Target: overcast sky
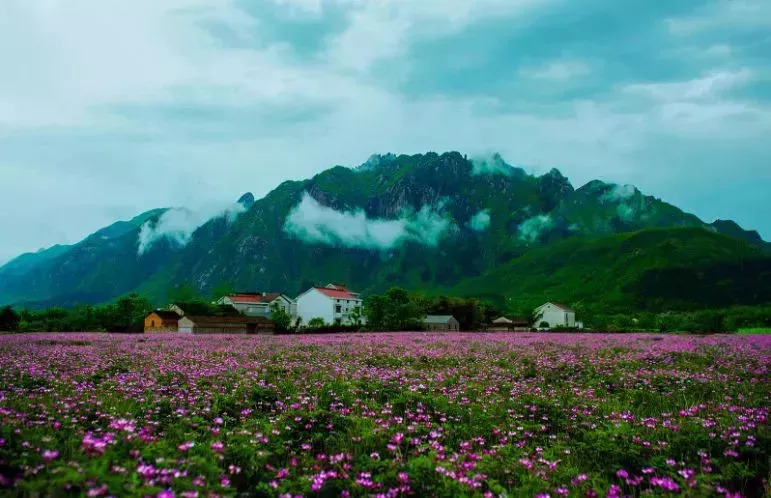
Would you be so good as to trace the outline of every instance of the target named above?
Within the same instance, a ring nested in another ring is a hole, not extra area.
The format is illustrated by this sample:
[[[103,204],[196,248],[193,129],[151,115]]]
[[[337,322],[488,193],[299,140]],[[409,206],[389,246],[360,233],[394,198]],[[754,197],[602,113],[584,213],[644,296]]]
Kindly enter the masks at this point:
[[[56,243],[70,243],[103,226],[154,207],[229,204],[247,190],[260,197],[284,180],[304,178],[335,164],[357,165],[372,154],[457,150],[471,155],[499,151],[507,161],[538,174],[556,166],[578,186],[593,178],[632,184],[705,219],[731,218],[771,239],[771,1],[765,0],[393,0],[389,1],[317,0],[1,0],[0,15],[0,260]]]

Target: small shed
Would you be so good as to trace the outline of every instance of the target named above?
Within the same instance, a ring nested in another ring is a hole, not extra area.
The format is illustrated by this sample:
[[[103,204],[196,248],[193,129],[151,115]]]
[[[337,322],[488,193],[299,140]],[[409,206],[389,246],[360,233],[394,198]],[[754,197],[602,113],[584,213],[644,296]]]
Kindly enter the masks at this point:
[[[426,330],[437,331],[458,331],[460,324],[452,315],[429,315],[424,318],[423,322]]]
[[[159,310],[155,310],[147,315],[144,320],[144,333],[161,332],[176,332],[178,329],[178,322],[180,317],[175,311]]]
[[[487,327],[489,331],[529,331],[529,320],[525,317],[514,317],[510,318],[502,316],[492,321],[491,326]]]
[[[179,319],[179,332],[191,334],[252,334],[257,333],[272,334],[274,331],[274,325],[272,321],[264,317],[230,316],[195,316],[187,315]]]

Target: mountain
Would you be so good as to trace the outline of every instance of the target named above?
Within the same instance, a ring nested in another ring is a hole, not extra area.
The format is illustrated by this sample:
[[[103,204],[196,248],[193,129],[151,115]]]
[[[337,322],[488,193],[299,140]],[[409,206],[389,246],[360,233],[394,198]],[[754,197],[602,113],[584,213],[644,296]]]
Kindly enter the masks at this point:
[[[597,237],[574,237],[535,249],[480,276],[464,280],[452,289],[456,295],[488,297],[501,307],[516,310],[529,310],[547,301],[570,303],[575,306],[593,307],[600,296],[604,309],[619,310],[627,308],[659,310],[671,308],[725,307],[736,304],[762,304],[771,300],[771,258],[758,249],[740,240],[697,227],[681,228],[649,228],[637,231]]]
[[[278,290],[293,295],[315,283],[342,281],[365,293],[382,291],[395,284],[431,292],[478,292],[499,300],[520,291],[519,283],[505,279],[504,274],[522,278],[531,258],[541,258],[527,278],[529,292],[546,291],[559,262],[579,248],[606,247],[605,257],[593,259],[600,270],[616,261],[621,276],[626,255],[611,250],[620,239],[639,232],[683,242],[691,255],[709,252],[687,242],[701,240],[724,249],[711,253],[716,257],[678,260],[684,265],[763,261],[769,245],[732,222],[705,223],[697,217],[629,186],[593,181],[577,189],[556,169],[541,176],[532,176],[497,156],[472,161],[457,152],[410,155],[375,155],[357,168],[334,167],[304,181],[286,181],[260,200],[247,193],[231,206],[210,215],[177,208],[152,210],[94,233],[79,243],[17,258],[0,269],[0,301],[34,306],[106,301],[130,291],[142,292],[160,305],[174,286],[189,284],[204,294],[225,281],[242,290]],[[638,294],[599,286],[591,297],[600,301],[634,303]],[[672,275],[651,276],[642,270],[663,267],[656,258],[642,261],[634,273],[643,286]],[[597,272],[592,266],[567,257],[572,286],[580,273]],[[713,278],[725,278],[724,273],[716,272]]]

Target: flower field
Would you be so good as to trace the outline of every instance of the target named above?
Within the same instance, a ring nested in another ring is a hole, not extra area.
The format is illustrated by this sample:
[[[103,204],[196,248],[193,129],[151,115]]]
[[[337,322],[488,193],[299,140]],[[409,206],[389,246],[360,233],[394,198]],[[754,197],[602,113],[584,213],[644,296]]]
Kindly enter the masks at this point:
[[[763,496],[768,492],[771,435],[769,431],[771,336],[697,336],[637,334],[473,334],[386,333],[318,336],[212,336],[73,334],[29,334],[0,336],[0,495],[177,496],[535,496],[622,496],[626,495]]]

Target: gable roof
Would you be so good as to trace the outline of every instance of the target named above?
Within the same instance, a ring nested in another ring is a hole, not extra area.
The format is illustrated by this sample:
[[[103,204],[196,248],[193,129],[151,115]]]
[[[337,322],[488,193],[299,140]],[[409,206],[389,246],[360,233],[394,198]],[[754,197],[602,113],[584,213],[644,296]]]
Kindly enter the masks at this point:
[[[223,296],[235,303],[270,303],[282,295],[279,293],[236,293]]]
[[[544,306],[550,304],[567,312],[574,312],[574,310],[570,307],[566,305],[554,302],[548,302],[541,306]]]
[[[172,321],[178,321],[180,317],[179,314],[173,311],[163,310],[156,310],[148,314],[149,315],[154,314],[161,318],[162,320],[167,321],[165,320]]]
[[[512,320],[509,319],[503,316],[499,317],[492,321],[493,324],[509,324],[513,323]]]
[[[336,286],[334,288],[326,287],[315,286],[314,288],[326,296],[331,298],[340,299],[359,299],[358,295],[355,295],[348,290],[347,289]]]
[[[445,324],[449,323],[454,320],[457,321],[452,315],[429,315],[424,318],[423,323],[441,324]]]

